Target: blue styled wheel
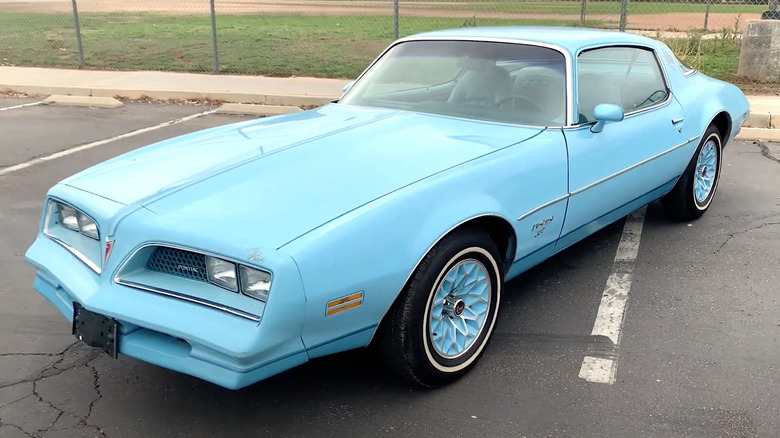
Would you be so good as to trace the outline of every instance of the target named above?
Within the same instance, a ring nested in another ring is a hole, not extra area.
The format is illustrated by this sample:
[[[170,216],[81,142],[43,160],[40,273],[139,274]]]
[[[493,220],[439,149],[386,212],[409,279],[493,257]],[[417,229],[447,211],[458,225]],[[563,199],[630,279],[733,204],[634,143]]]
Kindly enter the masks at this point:
[[[694,190],[693,190],[696,203],[701,206],[706,202],[710,201],[714,192],[718,174],[719,164],[719,142],[712,135],[704,144],[699,152],[695,169]]]
[[[710,126],[704,135],[690,163],[670,193],[664,196],[661,200],[667,214],[672,220],[687,221],[700,217],[709,207],[714,197],[718,184],[721,170],[722,140],[721,134],[715,126]]]
[[[441,240],[423,259],[383,324],[381,339],[384,357],[390,366],[412,382],[429,387],[439,386],[451,382],[467,372],[475,364],[487,345],[495,324],[500,302],[503,283],[502,263],[495,243],[482,231],[469,229],[457,232]]]
[[[487,321],[493,287],[488,270],[481,261],[470,257],[459,262],[442,275],[432,295],[432,301],[428,305],[426,324],[427,328],[426,339],[437,355],[446,359],[455,359],[466,353],[485,328]],[[479,248],[470,248],[471,252]]]

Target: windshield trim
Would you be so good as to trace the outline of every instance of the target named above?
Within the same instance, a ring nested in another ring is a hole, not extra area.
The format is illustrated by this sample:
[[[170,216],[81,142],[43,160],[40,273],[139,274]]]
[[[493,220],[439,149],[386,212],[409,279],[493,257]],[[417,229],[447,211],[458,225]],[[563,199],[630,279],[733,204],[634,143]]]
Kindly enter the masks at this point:
[[[413,36],[397,40],[391,44],[375,59],[369,65],[356,79],[354,83],[359,82],[364,75],[391,49],[397,45],[407,42],[414,41],[459,41],[490,42],[521,45],[535,46],[554,50],[562,54],[565,60],[565,73],[564,71],[566,96],[565,103],[566,124],[563,127],[571,126],[574,121],[573,88],[573,81],[571,72],[573,71],[573,60],[571,54],[561,46],[555,44],[509,38],[475,37],[462,37],[452,36],[448,37],[426,36]],[[552,127],[555,125],[522,125],[537,127],[541,126],[548,127]],[[353,86],[342,95],[342,98],[350,92],[355,87]]]
[[[549,129],[559,129],[564,128],[564,126],[558,125],[537,125],[525,123],[517,123],[493,120],[476,119],[465,117],[460,117],[455,115],[432,113],[424,112],[408,109],[389,109],[386,111],[392,111],[399,113],[418,114],[416,115],[435,117],[479,123],[506,126],[540,129],[540,132]],[[346,106],[371,110],[377,109],[375,107],[353,104],[339,104]]]

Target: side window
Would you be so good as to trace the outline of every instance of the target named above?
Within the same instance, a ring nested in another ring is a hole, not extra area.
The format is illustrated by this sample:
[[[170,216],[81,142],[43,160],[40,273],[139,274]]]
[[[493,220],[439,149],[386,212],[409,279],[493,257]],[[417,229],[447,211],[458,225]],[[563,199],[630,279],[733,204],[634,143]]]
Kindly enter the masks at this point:
[[[662,102],[668,97],[668,91],[657,60],[652,50],[633,47],[609,47],[582,52],[577,58],[578,103],[580,123],[594,121],[593,112],[596,105],[603,103],[618,104],[627,113]]]

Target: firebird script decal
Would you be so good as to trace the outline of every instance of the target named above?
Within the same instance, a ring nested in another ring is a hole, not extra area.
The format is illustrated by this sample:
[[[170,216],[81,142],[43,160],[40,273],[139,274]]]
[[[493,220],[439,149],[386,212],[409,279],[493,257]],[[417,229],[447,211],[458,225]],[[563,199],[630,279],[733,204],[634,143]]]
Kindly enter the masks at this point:
[[[542,221],[538,223],[534,224],[532,228],[534,232],[534,237],[537,237],[541,235],[545,230],[547,225],[549,225],[554,220],[554,216],[550,216],[552,217],[545,219]]]

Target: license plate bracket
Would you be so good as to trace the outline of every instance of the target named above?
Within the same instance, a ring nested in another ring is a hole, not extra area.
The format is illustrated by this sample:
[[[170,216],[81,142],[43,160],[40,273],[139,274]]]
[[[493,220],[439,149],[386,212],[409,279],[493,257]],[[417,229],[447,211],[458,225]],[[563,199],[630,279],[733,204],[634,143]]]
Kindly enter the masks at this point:
[[[118,348],[118,341],[117,330],[118,324],[116,320],[101,314],[89,311],[78,303],[74,302],[73,306],[74,312],[72,328],[72,334],[79,340],[92,347],[99,348],[113,358],[117,358]]]

